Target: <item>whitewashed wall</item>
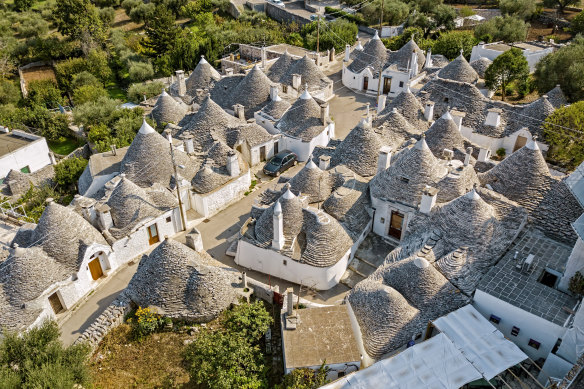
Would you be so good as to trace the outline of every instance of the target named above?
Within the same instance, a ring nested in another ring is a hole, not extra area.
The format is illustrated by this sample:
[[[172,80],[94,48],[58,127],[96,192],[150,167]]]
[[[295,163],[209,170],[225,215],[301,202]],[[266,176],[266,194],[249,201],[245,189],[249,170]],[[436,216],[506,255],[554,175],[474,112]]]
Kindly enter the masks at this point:
[[[241,266],[280,278],[296,283],[313,287],[318,290],[327,290],[335,286],[340,280],[346,270],[351,252],[350,249],[335,265],[328,267],[316,267],[298,262],[274,250],[261,248],[240,239],[238,245],[235,262]]]
[[[564,327],[550,322],[540,317],[530,313],[492,296],[477,288],[475,293],[472,305],[485,317],[489,319],[492,314],[501,318],[500,324],[491,323],[506,336],[505,337],[512,341],[533,360],[547,357],[555,345],[558,338],[561,338],[568,329]],[[540,347],[538,350],[528,345],[530,338],[540,342]],[[511,332],[513,326],[520,328],[519,336],[512,336]]]
[[[504,52],[495,50],[489,48],[489,45],[478,45],[473,47],[471,54],[470,62],[480,59],[482,57],[488,58],[492,61]],[[553,52],[553,48],[550,47],[539,51],[534,52],[529,50],[523,50],[523,54],[527,61],[531,72],[533,72],[539,60],[548,54]]]
[[[564,274],[559,283],[558,289],[562,290],[566,292],[568,291],[569,282],[571,277],[573,277],[575,273],[579,271],[584,274],[584,241],[580,238],[578,238],[569,258],[565,268]]]
[[[284,135],[280,139],[280,151],[289,150],[295,153],[298,157],[298,161],[302,162],[307,161],[316,146],[327,146],[331,138],[334,138],[335,134],[335,127],[334,123],[330,123],[323,131],[309,142],[305,142],[297,138],[294,138]]]
[[[102,188],[106,185],[105,184],[117,175],[118,175],[118,172],[116,172],[106,175],[102,175],[93,177],[92,182],[88,189],[83,193],[79,193],[82,195],[87,197],[91,197],[92,196]]]
[[[405,237],[408,224],[414,213],[414,209],[400,204],[388,202],[371,196],[372,205],[375,210],[373,221],[373,232],[383,237],[388,237],[389,226],[391,219],[391,212],[394,210],[399,212],[404,215],[402,230],[402,235],[401,240]],[[384,219],[382,223],[382,219]]]
[[[270,141],[263,144],[258,145],[251,148],[251,154],[250,161],[247,162],[252,166],[254,166],[263,162],[264,161],[260,161],[260,148],[264,146],[265,146],[266,150],[266,161],[274,155],[274,140],[270,140]]]
[[[28,165],[31,173],[41,169],[51,163],[49,156],[49,149],[47,144],[45,138],[35,136],[30,134],[22,133],[18,131],[13,131],[12,134],[25,136],[31,139],[37,139],[32,142],[14,151],[0,157],[0,178],[5,178],[11,169],[18,170]]]
[[[379,78],[374,78],[371,70],[369,67],[364,69],[361,73],[353,73],[343,64],[342,77],[342,84],[350,88],[363,91],[363,83],[364,77],[368,77],[368,86],[366,92],[377,93],[379,87],[383,91],[383,79],[380,87],[379,82]],[[409,81],[411,86],[416,84],[423,78],[423,74],[410,80],[409,72],[394,70],[388,68],[383,71],[383,76],[392,79],[390,90],[387,96],[394,97],[406,89]],[[400,87],[400,82],[403,83]]]
[[[491,137],[474,132],[472,128],[464,126],[461,127],[461,133],[465,138],[479,146],[491,150],[493,156],[499,148],[504,148],[507,155],[510,155],[513,151],[518,136],[522,136],[531,139],[531,133],[525,129],[522,129],[504,138],[497,138]],[[543,152],[547,151],[550,147],[546,144],[538,141],[537,144]]]
[[[280,133],[280,131],[275,128],[275,121],[267,118],[259,114],[259,111],[258,111],[254,113],[254,118],[256,123],[266,129],[270,134],[275,135]]]
[[[249,188],[251,184],[251,174],[249,168],[248,171],[240,176],[214,191],[206,194],[194,193],[194,202],[196,211],[205,217],[210,217],[231,204],[239,200]]]

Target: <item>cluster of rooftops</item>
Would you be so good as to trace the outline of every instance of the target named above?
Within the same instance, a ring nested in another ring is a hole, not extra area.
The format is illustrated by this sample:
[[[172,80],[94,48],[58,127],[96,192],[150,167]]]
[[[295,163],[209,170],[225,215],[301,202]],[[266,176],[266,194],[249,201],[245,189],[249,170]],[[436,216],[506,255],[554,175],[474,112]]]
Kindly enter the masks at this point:
[[[489,62],[483,58],[469,64],[462,55],[449,63],[439,56],[424,55],[412,39],[397,52],[388,51],[378,39],[372,39],[360,50],[355,50],[349,69],[358,72],[369,66],[380,70],[393,66],[399,69],[426,66],[428,81],[415,95],[408,87],[374,116],[367,116],[342,140],[331,140],[328,145],[315,147],[305,166],[294,177],[281,177],[276,187],[263,193],[251,210],[250,219],[242,231],[241,241],[281,254],[293,261],[317,268],[334,267],[375,224],[383,210],[395,208],[406,215],[407,223],[396,247],[373,274],[356,285],[347,298],[357,318],[367,353],[375,360],[404,345],[430,321],[468,304],[481,279],[494,270],[498,262],[523,229],[534,228],[559,241],[573,245],[577,236],[571,225],[584,211],[566,183],[566,177],[552,176],[536,140],[544,118],[566,102],[559,87],[525,107],[490,100],[476,86]],[[113,176],[87,196],[79,196],[68,208],[51,202],[36,225],[23,226],[0,262],[0,326],[21,329],[36,320],[43,306],[35,299],[53,285],[75,279],[86,259],[87,248],[96,246],[110,252],[115,242],[134,233],[146,221],[176,208],[179,201],[173,192],[178,182],[201,194],[210,193],[250,169],[250,163],[236,146],[244,142],[252,146],[265,143],[275,135],[252,120],[256,114],[274,121],[279,133],[308,142],[321,132],[329,118],[323,118],[324,96],[333,83],[308,56],[296,59],[285,52],[268,70],[255,66],[246,74],[222,76],[203,58],[182,86],[180,77],[157,100],[151,115],[160,124],[167,124],[167,138],[144,122],[130,146],[119,153],[114,165],[106,168]],[[149,255],[144,257],[127,291],[138,304],[158,306],[170,316],[208,321],[233,301],[233,272],[213,261],[206,253],[194,251],[167,238]],[[525,127],[535,137],[499,163],[479,157],[481,147],[461,135],[462,125],[487,136],[502,137]],[[78,185],[83,193],[93,186],[99,159],[94,158]],[[87,216],[90,207],[98,214],[111,213],[111,221]],[[489,120],[491,114],[498,116],[494,126]]]

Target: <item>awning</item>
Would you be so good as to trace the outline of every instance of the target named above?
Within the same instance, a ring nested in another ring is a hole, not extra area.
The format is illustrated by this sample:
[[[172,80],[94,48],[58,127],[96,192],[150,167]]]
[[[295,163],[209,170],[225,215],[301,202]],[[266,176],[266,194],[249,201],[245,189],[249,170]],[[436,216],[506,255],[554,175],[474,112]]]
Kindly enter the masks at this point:
[[[439,318],[433,322],[434,326],[448,337],[460,351],[486,379],[490,380],[498,374],[528,358],[515,344],[504,338],[503,334],[499,331],[471,305],[467,305],[445,316]]]
[[[408,348],[394,357],[382,360],[363,370],[351,374],[323,387],[327,389],[359,389],[384,388],[417,389],[421,388],[436,389],[457,389],[466,384],[481,378],[481,375],[446,336],[442,333],[424,342]]]

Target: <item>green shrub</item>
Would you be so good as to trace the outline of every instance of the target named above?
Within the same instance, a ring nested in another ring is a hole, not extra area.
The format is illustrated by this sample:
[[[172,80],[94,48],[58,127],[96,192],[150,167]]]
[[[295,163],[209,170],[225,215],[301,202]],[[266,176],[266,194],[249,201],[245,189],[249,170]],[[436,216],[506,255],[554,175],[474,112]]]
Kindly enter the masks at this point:
[[[503,159],[506,155],[506,149],[504,148],[500,148],[496,150],[496,155],[501,159]]]
[[[152,79],[154,76],[154,71],[153,67],[151,63],[141,62],[131,62],[128,70],[129,76],[130,81],[135,82],[140,82]]]
[[[262,302],[259,300],[253,303],[244,303],[237,305],[232,309],[225,312],[221,320],[224,328],[234,333],[238,333],[247,338],[257,342],[266,332],[273,322],[273,319],[264,306]]]
[[[108,8],[103,8],[99,9],[99,15],[104,24],[110,26],[112,25],[115,19],[115,11],[113,7],[106,7]]]
[[[326,360],[317,371],[309,368],[301,368],[295,369],[290,373],[285,375],[282,384],[276,386],[276,389],[316,389],[321,387],[328,383],[327,375],[329,368],[325,366]]]
[[[338,9],[337,8],[327,7],[329,6],[325,7],[325,13],[327,14],[331,14],[338,18],[342,18],[347,20],[358,25],[368,25],[363,16],[359,14],[354,15]]]
[[[478,43],[472,32],[466,31],[450,31],[441,34],[435,42],[432,48],[432,54],[441,54],[450,60],[452,60],[459,56],[461,48],[467,60],[469,58],[473,47]]]
[[[556,163],[570,170],[575,169],[584,159],[584,137],[574,135],[584,133],[584,101],[579,101],[568,106],[562,107],[554,111],[545,121],[543,125],[545,142],[550,145],[547,157]]]
[[[31,81],[27,86],[27,101],[28,105],[40,105],[49,108],[57,108],[59,104],[65,105],[62,93],[57,86],[52,80],[39,80],[37,81]]]
[[[143,4],[143,0],[124,0],[121,4],[121,6],[124,10],[127,16],[131,16],[130,15],[131,10],[137,7],[142,4]]]
[[[76,104],[83,104],[87,102],[95,101],[102,97],[107,97],[109,96],[107,92],[104,88],[100,86],[88,85],[84,85],[74,90],[73,95],[73,102]]]
[[[83,58],[70,58],[56,64],[55,70],[59,84],[65,91],[73,91],[71,86],[74,75],[78,74],[85,71],[89,71],[89,67],[87,61]]]
[[[135,103],[139,103],[144,100],[144,95],[148,99],[157,95],[159,95],[164,87],[163,82],[152,82],[133,84],[130,87],[128,91],[128,99]]]
[[[100,81],[94,75],[87,71],[83,71],[83,72],[76,74],[73,76],[71,85],[74,90],[82,86],[100,86],[102,85]]]
[[[155,10],[156,6],[152,3],[142,3],[137,6],[131,9],[129,16],[133,23],[139,23],[137,24],[143,23],[153,17]]]
[[[20,89],[17,83],[9,80],[0,78],[0,104],[16,104],[20,100],[21,94]]]
[[[467,17],[472,16],[476,14],[473,9],[469,6],[463,6],[458,9],[459,16],[465,18],[463,17]]]
[[[490,42],[491,41],[498,41],[513,42],[522,41],[526,39],[529,24],[517,17],[505,15],[507,16],[498,16],[483,23],[476,26],[474,32],[476,38],[482,41]]]
[[[145,337],[159,330],[164,324],[164,319],[159,315],[155,313],[149,308],[143,308],[139,307],[135,313],[134,317],[128,320],[132,327],[132,334],[135,340],[141,340]]]
[[[64,188],[70,187],[75,185],[83,172],[89,161],[81,157],[73,157],[61,161],[54,167],[55,171],[55,180],[57,184]]]
[[[573,293],[580,296],[584,295],[584,276],[578,271],[570,278],[569,283],[569,290]]]

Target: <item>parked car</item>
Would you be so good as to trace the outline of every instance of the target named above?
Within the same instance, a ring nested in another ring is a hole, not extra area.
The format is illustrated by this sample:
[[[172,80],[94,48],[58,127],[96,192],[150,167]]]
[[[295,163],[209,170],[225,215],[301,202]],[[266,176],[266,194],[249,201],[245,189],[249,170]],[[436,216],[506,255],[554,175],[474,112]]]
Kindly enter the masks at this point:
[[[297,155],[291,151],[285,150],[280,152],[271,158],[266,164],[263,169],[263,172],[267,175],[275,176],[279,176],[283,172],[288,169],[288,168],[297,164]]]
[[[285,8],[285,4],[280,0],[269,0],[271,3],[277,6]]]

